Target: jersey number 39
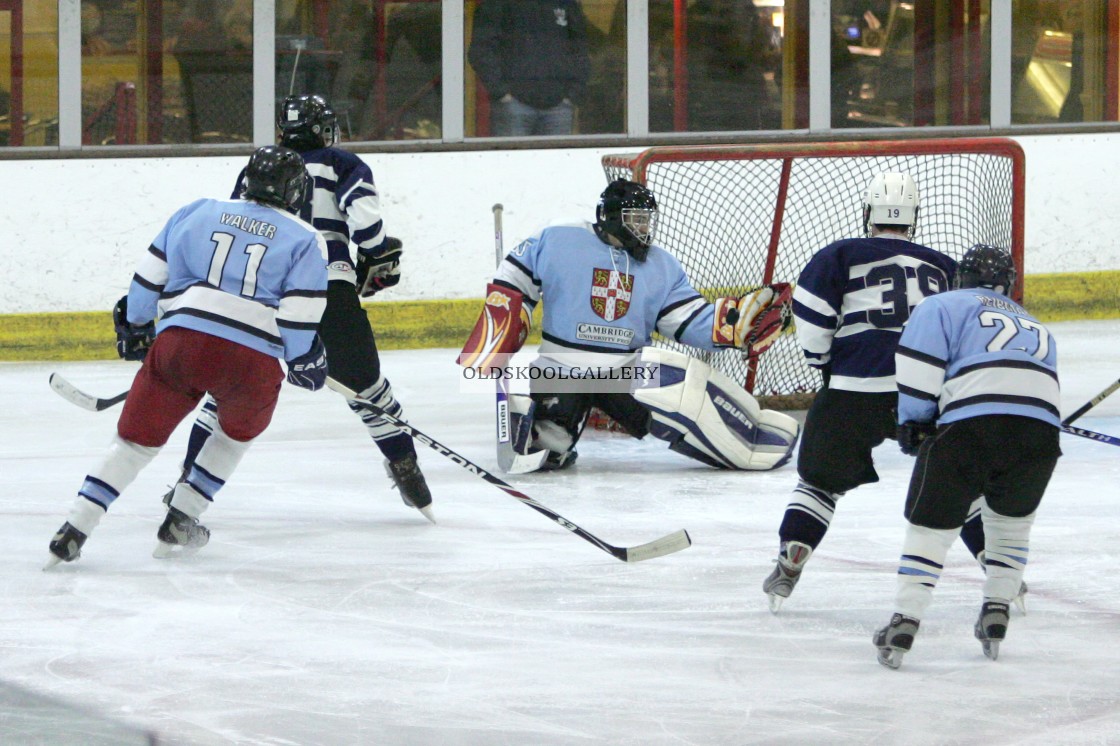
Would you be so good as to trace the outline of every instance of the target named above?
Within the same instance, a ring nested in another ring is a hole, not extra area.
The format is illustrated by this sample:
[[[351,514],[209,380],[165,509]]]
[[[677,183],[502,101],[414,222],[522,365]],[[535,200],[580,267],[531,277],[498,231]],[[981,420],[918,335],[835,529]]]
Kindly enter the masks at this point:
[[[902,327],[908,319],[911,306],[907,292],[907,275],[905,267],[893,264],[876,266],[866,276],[867,287],[878,285],[882,288],[882,307],[868,311],[868,322],[878,329]],[[938,294],[946,289],[947,283],[945,276],[938,268],[925,264],[919,264],[916,268],[917,286],[923,297]]]

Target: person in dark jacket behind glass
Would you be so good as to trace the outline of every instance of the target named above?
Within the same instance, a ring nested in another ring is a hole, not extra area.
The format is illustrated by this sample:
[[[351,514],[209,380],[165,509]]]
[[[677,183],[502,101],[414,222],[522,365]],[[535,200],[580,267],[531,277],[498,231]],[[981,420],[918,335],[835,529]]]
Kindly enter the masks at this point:
[[[558,135],[569,134],[573,131],[574,109],[590,76],[586,19],[578,0],[482,0],[475,11],[472,37],[468,59],[490,94],[492,102],[492,135],[497,136]]]

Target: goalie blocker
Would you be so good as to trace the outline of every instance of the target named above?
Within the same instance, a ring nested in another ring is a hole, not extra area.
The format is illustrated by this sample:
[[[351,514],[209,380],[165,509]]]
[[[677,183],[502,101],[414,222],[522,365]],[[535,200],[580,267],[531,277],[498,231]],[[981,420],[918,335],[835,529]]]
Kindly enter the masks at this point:
[[[645,348],[642,355],[643,364],[660,366],[660,387],[635,390],[634,397],[652,412],[651,434],[670,443],[670,449],[714,467],[741,470],[770,470],[780,467],[790,459],[799,434],[799,424],[794,418],[776,411],[761,409],[754,397],[729,377],[700,360],[669,350]]]
[[[522,303],[523,295],[517,290],[493,282],[487,285],[487,296],[480,316],[457,360],[458,364],[466,368],[475,368],[485,373],[495,367],[503,367],[508,363],[508,359],[523,346],[531,327],[530,317]]]

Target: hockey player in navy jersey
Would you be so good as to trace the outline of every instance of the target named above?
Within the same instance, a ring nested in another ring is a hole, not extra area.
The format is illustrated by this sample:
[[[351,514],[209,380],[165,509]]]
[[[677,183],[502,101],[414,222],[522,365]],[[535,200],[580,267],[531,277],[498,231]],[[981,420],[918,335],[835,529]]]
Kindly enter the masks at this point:
[[[232,473],[251,443],[270,423],[284,375],[276,359],[287,360],[287,381],[313,391],[323,386],[328,370],[317,327],[326,305],[326,242],[313,227],[294,215],[311,185],[300,155],[287,148],[269,146],[257,150],[249,160],[243,200],[196,200],[174,214],[152,243],[133,276],[129,292],[113,308],[118,352],[124,359],[144,361],[128,393],[108,455],[85,478],[68,517],[49,545],[50,565],[77,560],[88,537],[117,498],[166,443],[173,430],[209,391],[216,404],[213,432],[182,481],[175,488],[157,538],[157,558],[206,545],[210,532],[197,521]]]
[[[359,299],[399,283],[402,243],[386,235],[381,215],[379,196],[370,167],[360,157],[334,146],[341,140],[336,115],[328,102],[319,95],[296,95],[285,98],[277,118],[281,144],[301,154],[314,181],[313,191],[300,213],[325,236],[328,249],[328,283],[327,304],[320,330],[333,378],[393,415],[402,418],[403,412],[388,380],[382,374],[374,335]],[[390,423],[351,402],[350,408],[362,420],[385,461],[385,468],[406,505],[418,509],[431,520],[431,493],[420,469],[412,438]],[[213,428],[213,406],[208,400],[192,429],[186,467]],[[242,189],[244,172],[237,182],[235,193]]]
[[[504,338],[515,341],[501,350],[511,353],[521,346],[534,305],[545,297],[539,357],[531,365],[540,374],[530,379],[530,395],[511,397],[522,437],[515,445],[522,454],[548,450],[543,469],[568,468],[576,459],[575,447],[592,406],[599,407],[636,439],[651,434],[670,443],[670,449],[720,469],[773,469],[786,462],[797,438],[797,421],[782,413],[765,410],[737,383],[700,360],[666,350],[645,350],[654,331],[679,342],[706,350],[737,347],[759,354],[773,342],[788,322],[788,284],[764,287],[740,297],[724,297],[711,304],[692,288],[678,260],[654,242],[658,211],[653,193],[637,183],[619,178],[602,191],[595,223],[552,224],[516,246],[503,260],[487,294],[505,308],[518,308]],[[612,387],[606,379],[653,357],[658,357],[661,385],[635,389]],[[485,340],[494,326],[488,305],[459,361],[470,368],[479,358],[475,340]],[[562,375],[577,375],[577,371],[597,371],[597,379],[556,385]]]
[[[956,266],[950,257],[912,241],[919,216],[919,194],[913,179],[906,173],[880,173],[872,179],[862,197],[865,237],[835,241],[815,254],[800,274],[793,300],[797,336],[808,364],[822,371],[824,383],[808,412],[798,456],[798,482],[779,529],[780,544],[777,565],[762,585],[773,612],[790,596],[809,557],[825,536],[840,497],[857,486],[878,481],[871,450],[895,434],[894,410],[897,402],[894,356],[899,337],[913,307],[924,298],[947,290]]]
[[[1009,298],[1017,274],[1011,255],[1005,249],[979,244],[966,252],[957,271],[956,290],[925,300],[913,311],[896,353],[898,392],[898,440],[904,452],[918,455],[903,512],[908,522],[899,568],[895,611],[889,623],[873,636],[880,663],[896,669],[910,647],[940,577],[945,558],[975,500],[980,499],[986,538],[983,557],[986,565],[983,602],[973,631],[988,658],[996,659],[1009,622],[1009,605],[1018,593],[1030,551],[1030,532],[1036,511],[1059,458],[1059,386],[1056,343],[1045,326]]]

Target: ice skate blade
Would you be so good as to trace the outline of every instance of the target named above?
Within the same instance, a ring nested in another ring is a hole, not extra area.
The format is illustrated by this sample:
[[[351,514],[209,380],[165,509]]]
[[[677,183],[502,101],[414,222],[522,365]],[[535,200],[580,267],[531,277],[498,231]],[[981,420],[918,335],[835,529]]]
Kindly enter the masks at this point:
[[[431,508],[431,504],[422,508],[416,508],[433,524],[438,525]]]
[[[771,613],[777,613],[786,597],[775,594],[768,594],[768,602]]]
[[[51,569],[60,564],[63,560],[59,557],[50,552],[49,558],[42,568],[43,571],[47,571]]]
[[[900,668],[905,651],[891,648],[880,648],[878,652],[878,662],[882,665],[891,669],[896,670]]]
[[[153,553],[153,558],[160,559],[185,558],[196,554],[201,547],[186,547],[175,544],[169,544],[161,541],[157,541],[157,545]]]
[[[982,642],[983,650],[985,656],[994,661],[998,659],[1000,641],[992,640]]]

